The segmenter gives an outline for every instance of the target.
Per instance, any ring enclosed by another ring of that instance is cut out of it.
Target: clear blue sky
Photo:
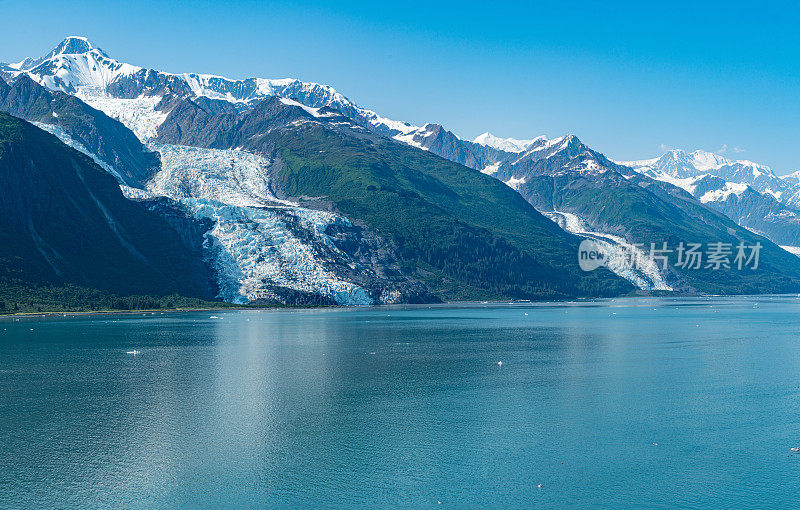
[[[25,56],[40,56],[67,35],[86,35],[116,59],[171,72],[204,72],[234,77],[292,77],[329,84],[358,103],[391,118],[419,124],[436,121],[469,140],[487,130],[499,136],[530,137],[543,134],[553,137],[572,132],[613,159],[637,159],[659,155],[664,147],[718,151],[727,146],[726,156],[769,164],[778,173],[800,170],[800,4],[737,2],[558,2],[378,2],[374,1],[300,2],[141,1],[110,6],[107,2],[0,0],[0,61],[16,61]]]

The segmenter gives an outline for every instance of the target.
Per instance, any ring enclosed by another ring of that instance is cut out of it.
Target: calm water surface
[[[580,303],[395,308],[209,312],[10,320],[0,321],[0,508],[376,508],[397,506],[415,508],[528,508],[799,507],[800,456],[788,452],[800,443],[800,299],[784,297],[724,299],[643,299]]]

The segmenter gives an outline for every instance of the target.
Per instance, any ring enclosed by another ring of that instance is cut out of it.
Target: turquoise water
[[[452,306],[402,308],[208,312],[10,320],[0,321],[0,508],[376,508],[397,506],[415,508],[530,508],[797,507],[800,495],[800,456],[788,452],[800,443],[800,303],[795,297],[687,300],[643,299],[583,303]]]

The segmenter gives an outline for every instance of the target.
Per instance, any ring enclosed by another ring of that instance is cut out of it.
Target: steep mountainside
[[[616,295],[631,288],[606,271],[582,273],[575,262],[578,241],[537,212],[517,194],[499,182],[476,171],[376,135],[332,110],[307,108],[280,98],[267,98],[251,110],[240,114],[208,112],[190,100],[175,105],[157,133],[159,143],[204,145],[217,149],[236,147],[268,158],[276,192],[311,207],[330,207],[392,241],[402,257],[406,271],[424,279],[429,287],[445,299],[516,298]]]
[[[10,86],[0,79],[0,111],[7,111],[12,115],[33,122],[56,126],[117,172],[120,182],[133,187],[138,187],[155,173],[159,163],[157,154],[146,150],[137,137],[120,122],[89,106],[75,97],[61,92],[50,92],[23,74]]]
[[[334,224],[362,230],[354,238],[373,238],[403,281],[423,280],[442,297],[524,297],[590,295],[605,287],[610,295],[628,289],[604,271],[580,274],[574,262],[577,239],[554,227],[555,223],[584,238],[600,239],[619,253],[642,254],[636,242],[761,242],[761,238],[729,221],[715,204],[706,204],[675,186],[691,164],[710,166],[730,177],[752,176],[752,183],[780,197],[792,190],[775,190],[771,173],[739,161],[729,165],[693,154],[666,178],[654,161],[647,176],[613,162],[573,138],[516,140],[484,134],[470,142],[433,123],[421,127],[387,119],[350,101],[330,87],[295,80],[231,79],[208,75],[166,73],[118,62],[84,38],[70,37],[43,58],[0,66],[0,71],[15,83],[27,76],[50,90],[70,93],[126,125],[151,150],[159,152],[165,164],[138,191],[127,189],[128,196],[152,200],[162,196],[178,202],[187,215],[214,225],[206,235],[220,251],[212,256],[218,274],[229,275],[219,283],[227,299],[252,299],[269,294],[276,285],[305,293],[323,285],[325,296],[337,302],[382,302],[365,282],[356,283],[344,268],[359,264],[334,238]],[[758,273],[689,271],[673,267],[661,272],[652,263],[636,275],[614,266],[613,270],[643,288],[721,293],[795,291],[800,277],[796,260],[765,239],[764,260]],[[555,221],[547,221],[514,193],[480,173],[498,178]],[[256,246],[287,246],[283,239],[291,239],[304,249],[262,251]],[[367,248],[359,250],[361,263],[371,259],[375,276],[382,272]],[[307,279],[309,266],[321,276]]]
[[[760,271],[687,269],[676,267],[677,253],[671,253],[671,268],[662,272],[667,285],[676,290],[722,293],[795,292],[800,286],[800,260],[767,240],[741,227],[724,215],[700,202],[683,189],[648,177],[625,166],[614,163],[601,154],[586,147],[574,135],[554,140],[540,140],[534,143],[514,162],[500,165],[495,175],[514,188],[540,211],[572,214],[587,224],[589,230],[617,236],[632,244],[640,243],[649,249],[651,242],[660,247],[664,241],[673,247],[682,242],[707,244],[719,242],[735,245],[742,241],[751,246],[759,241],[763,246]]]
[[[216,293],[210,270],[186,248],[175,231],[157,215],[124,198],[116,181],[86,156],[66,146],[55,137],[22,120],[0,112],[0,285],[4,292],[7,288],[73,285],[121,294],[165,295],[174,293],[190,296],[210,297]]]

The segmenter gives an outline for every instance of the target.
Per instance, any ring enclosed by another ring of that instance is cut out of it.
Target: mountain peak
[[[52,50],[50,52],[44,59],[48,59],[57,55],[74,54],[81,54],[96,50],[105,55],[105,53],[98,47],[93,44],[88,38],[81,36],[68,36]]]
[[[694,166],[702,170],[707,170],[716,168],[730,163],[727,159],[716,153],[700,150],[696,150],[691,153],[691,156],[694,161]]]
[[[551,140],[546,143],[545,147],[549,148],[553,147],[557,147],[556,151],[557,150],[562,150],[568,148],[575,149],[586,148],[577,136],[573,134],[567,134],[567,135]]]
[[[533,143],[546,138],[543,136],[528,140],[521,140],[513,138],[503,138],[497,137],[489,132],[485,132],[474,139],[473,143],[494,148],[500,150],[508,152],[517,153],[525,151],[527,147]]]

